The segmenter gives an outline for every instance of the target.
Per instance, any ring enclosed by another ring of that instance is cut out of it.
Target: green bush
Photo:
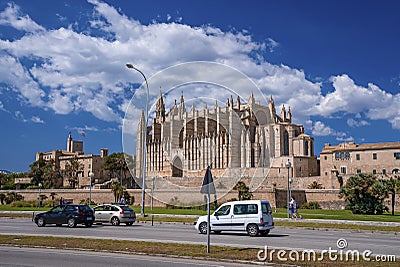
[[[89,198],[84,199],[80,200],[80,203],[79,204],[89,205]],[[96,203],[92,200],[90,200],[91,204],[92,205],[96,206],[98,204]]]
[[[38,206],[38,201],[36,200],[26,201],[22,200],[20,201],[12,201],[14,202],[10,203],[10,207],[26,207],[37,208]],[[55,205],[54,201],[42,201],[41,207],[51,208],[52,207]]]
[[[313,202],[308,202],[304,204],[303,204],[301,208],[304,209],[321,209],[321,208],[318,202],[317,202],[311,201]]]

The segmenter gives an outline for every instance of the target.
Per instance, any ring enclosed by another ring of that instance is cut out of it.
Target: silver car
[[[102,204],[94,207],[95,215],[95,223],[110,223],[113,225],[119,225],[120,223],[124,223],[127,225],[132,225],[136,220],[136,215],[133,209],[126,205],[114,204]]]

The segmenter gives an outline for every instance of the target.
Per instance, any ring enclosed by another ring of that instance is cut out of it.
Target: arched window
[[[285,130],[283,135],[284,141],[283,155],[286,156],[290,155],[289,154],[289,135],[287,131]]]
[[[178,157],[177,156],[173,162],[172,169],[172,177],[183,177],[182,162],[180,158]]]
[[[309,148],[309,143],[310,142],[306,141],[304,143],[304,155],[307,156],[308,156],[309,152],[308,154]]]

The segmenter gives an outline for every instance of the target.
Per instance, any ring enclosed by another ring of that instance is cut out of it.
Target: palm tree
[[[391,210],[392,216],[394,216],[395,202],[396,193],[400,192],[400,180],[392,177],[390,177],[390,179],[384,181],[386,188],[388,192],[391,196]]]
[[[105,158],[104,169],[110,171],[113,177],[119,176],[121,185],[126,177],[126,173],[129,169],[125,160],[125,153],[120,152],[122,153],[113,153]]]
[[[38,183],[43,183],[44,170],[46,165],[46,161],[42,158],[39,158],[38,160],[34,162],[29,166],[31,170],[30,171],[29,176],[32,177],[32,183],[36,185],[40,184]]]
[[[316,181],[314,181],[306,187],[309,189],[323,189],[323,188],[322,184],[321,184]]]
[[[6,197],[7,196],[3,193],[0,193],[0,202],[3,206],[4,202],[4,201]]]
[[[62,178],[61,173],[54,160],[55,159],[50,159],[52,160],[47,161],[45,166],[42,168],[44,169],[43,174],[43,183],[45,188],[60,188],[62,185]]]
[[[73,188],[77,188],[75,187],[79,186],[79,182],[78,175],[83,172],[83,170],[84,166],[78,161],[77,157],[74,157],[67,162],[64,170],[64,174],[68,177],[68,181],[70,185]]]
[[[233,189],[236,190],[238,190],[238,200],[249,200],[251,199],[253,195],[250,191],[249,187],[242,181],[238,181],[236,185],[235,185]]]
[[[111,191],[113,192],[114,198],[114,202],[118,202],[121,198],[123,196],[124,192],[126,189],[126,187],[122,186],[120,182],[116,181],[113,181],[111,184]]]

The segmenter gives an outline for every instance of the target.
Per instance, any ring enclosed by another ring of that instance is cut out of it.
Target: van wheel
[[[199,232],[202,234],[207,234],[207,222],[202,222],[201,224],[200,222],[199,228]]]
[[[246,227],[248,228],[246,229],[249,236],[254,237],[258,235],[259,233],[259,229],[257,225],[255,224],[250,224]]]
[[[259,233],[263,236],[267,236],[269,234],[270,230],[269,228],[268,230],[259,231],[261,232]]]

